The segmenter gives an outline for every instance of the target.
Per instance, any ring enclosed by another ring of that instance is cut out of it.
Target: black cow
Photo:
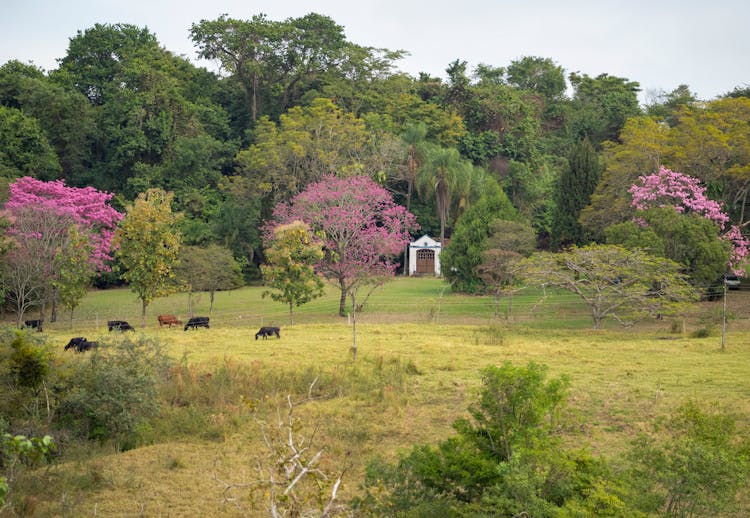
[[[255,335],[256,341],[260,335],[265,339],[273,335],[280,339],[280,327],[261,327],[259,331]]]
[[[76,337],[71,339],[67,345],[63,348],[66,350],[73,348],[77,352],[82,352],[87,351],[98,346],[98,343],[94,341],[89,341],[84,337]]]
[[[43,324],[43,319],[35,319],[33,320],[28,320],[24,321],[24,323],[25,327],[29,327],[30,328],[35,329],[39,332],[43,331],[42,330]]]
[[[126,321],[117,320],[107,321],[108,331],[135,331],[135,329]]]
[[[186,330],[190,328],[196,329],[194,328],[202,327],[209,328],[209,317],[192,317],[187,322],[184,327],[184,331],[188,331]]]

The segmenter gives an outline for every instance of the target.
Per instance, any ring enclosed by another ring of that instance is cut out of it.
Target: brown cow
[[[177,319],[174,315],[158,315],[158,319],[160,327],[167,324],[170,328],[174,325],[182,325],[182,321]]]

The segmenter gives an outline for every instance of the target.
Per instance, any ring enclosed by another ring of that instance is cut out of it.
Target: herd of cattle
[[[73,337],[63,349],[66,350],[72,349],[77,352],[84,352],[97,347],[98,343],[95,341],[90,341],[83,337]],[[184,325],[184,331],[201,327],[209,328],[209,317],[191,317]],[[280,327],[262,326],[255,335],[255,341],[260,337],[264,339],[274,336],[280,339]],[[107,322],[108,331],[136,331],[127,321],[119,320],[112,320]],[[173,315],[159,315],[158,320],[160,327],[167,325],[170,329],[173,325],[183,325],[182,321],[178,319]],[[28,320],[24,322],[27,327],[33,328],[42,331],[42,320]]]

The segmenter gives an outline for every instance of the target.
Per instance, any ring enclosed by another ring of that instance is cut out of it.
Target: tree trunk
[[[513,291],[510,291],[509,294],[509,300],[508,313],[508,317],[511,317],[512,315],[513,294]]]
[[[340,290],[341,290],[339,310],[339,316],[343,317],[346,316],[345,311],[346,299],[347,291],[344,282],[340,280]]]
[[[142,306],[141,323],[141,327],[145,329],[146,325],[146,315],[147,303],[145,299],[142,299]]]
[[[291,302],[289,302],[289,322],[290,326],[293,325],[293,303]]]
[[[212,289],[210,291],[210,302],[209,315],[213,314],[212,313],[213,306],[214,300],[215,291],[216,290]]]
[[[52,292],[51,301],[51,313],[50,322],[56,322],[57,318],[57,296],[58,292],[56,288],[53,288]]]

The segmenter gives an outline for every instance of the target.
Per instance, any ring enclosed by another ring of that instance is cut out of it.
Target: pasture
[[[332,289],[322,298],[295,310],[294,325],[288,325],[288,307],[262,297],[259,286],[217,293],[211,313],[207,294],[193,297],[194,315],[211,316],[211,328],[183,331],[182,327],[158,327],[157,314],[171,314],[187,322],[188,295],[180,294],[157,300],[149,308],[146,329],[140,328],[140,304],[127,289],[91,292],[70,320],[61,314],[57,323],[45,324],[45,334],[68,362],[81,359],[62,346],[79,334],[105,345],[124,338],[120,333],[107,333],[106,320],[127,319],[136,329],[135,335],[154,338],[174,361],[169,378],[159,387],[164,406],[158,416],[138,430],[137,442],[123,451],[108,443],[69,446],[56,465],[19,478],[18,489],[27,495],[24,505],[30,516],[263,516],[263,500],[252,500],[248,487],[270,455],[262,434],[287,413],[287,394],[295,401],[303,400],[314,380],[313,400],[294,408],[298,437],[313,438],[312,449],[323,449],[321,468],[332,475],[346,468],[339,498],[344,501],[358,494],[366,463],[378,454],[392,460],[418,443],[434,443],[453,434],[452,421],[463,415],[480,386],[479,371],[489,364],[537,362],[548,366],[550,376],[568,375],[572,386],[565,426],[565,441],[609,458],[622,454],[632,436],[688,399],[735,413],[745,434],[750,426],[750,291],[729,292],[726,350],[721,352],[721,303],[702,303],[683,321],[649,321],[627,330],[610,321],[602,331],[592,331],[586,308],[565,293],[551,293],[543,305],[537,292],[516,294],[511,313],[506,299],[496,319],[493,298],[452,294],[440,280],[400,278],[373,293],[357,321],[357,361],[351,361],[352,319],[337,317],[338,293]],[[254,335],[263,324],[281,327],[281,339],[256,340]],[[741,510],[750,513],[750,502]]]

